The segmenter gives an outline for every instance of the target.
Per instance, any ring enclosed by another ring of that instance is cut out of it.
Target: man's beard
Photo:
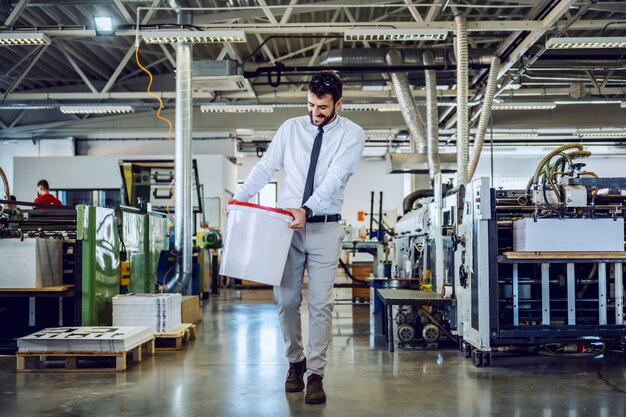
[[[320,125],[316,125],[314,122],[314,118],[312,112],[309,112],[310,119],[311,123],[312,124],[319,127],[322,127],[330,123],[334,118],[336,114],[335,110],[333,108],[333,110],[329,116],[325,116],[324,120]]]

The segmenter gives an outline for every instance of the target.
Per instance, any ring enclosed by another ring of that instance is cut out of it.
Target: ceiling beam
[[[260,5],[263,6],[263,12],[271,23],[277,25],[278,23],[276,17],[272,14],[271,10],[267,7],[267,3],[263,0],[257,0]]]
[[[123,0],[114,0],[114,2],[120,12],[126,21],[126,23],[133,24],[134,24],[134,20],[130,14],[127,10],[122,1]]]
[[[575,4],[577,0],[560,0],[557,4],[544,19],[540,21],[544,29],[534,31],[527,35],[524,39],[511,53],[502,65],[497,79],[501,79],[522,57],[536,42],[544,36],[547,31],[551,29],[558,20],[568,11],[571,6]]]
[[[8,95],[9,95],[17,88],[32,69],[47,50],[50,45],[43,45],[39,47],[37,52],[33,58],[21,73],[12,83],[8,90],[4,93],[3,100]]]
[[[294,9],[293,7],[288,7],[282,17],[280,23],[281,25],[287,23],[291,17],[292,14]],[[291,6],[298,4],[298,0],[291,0],[289,4]]]
[[[409,10],[412,16],[416,22],[423,22],[424,20],[417,9],[413,4],[412,0],[404,0],[404,2]]]
[[[425,19],[425,22],[429,22],[433,21],[438,18],[441,12],[443,3],[444,3],[444,0],[435,0],[434,2],[433,0],[431,7],[430,7]]]
[[[72,57],[64,48],[62,43],[58,43],[57,47],[62,53],[69,62],[72,67],[81,78],[87,86],[93,93],[97,93],[97,89],[93,85]]]
[[[176,62],[174,58],[170,52],[165,44],[159,44],[160,47],[166,56],[173,68],[176,68]]]
[[[30,0],[20,0],[14,7],[11,13],[7,18],[4,23],[4,26],[8,27],[12,27],[16,21],[17,21],[24,10],[28,5],[29,1]]]
[[[132,43],[126,54],[105,86],[101,92],[102,93],[108,93],[116,81],[122,71],[132,56],[135,51],[135,47]]]
[[[74,48],[74,46],[70,45],[66,42],[63,44],[65,50],[79,60],[84,66],[88,67],[90,71],[102,77],[102,79],[107,79],[110,77],[105,73],[103,72],[101,67],[96,64],[86,57],[82,55],[82,53]]]
[[[22,110],[17,116],[11,123],[8,127],[9,128],[14,128],[24,116],[26,114],[27,110]]]

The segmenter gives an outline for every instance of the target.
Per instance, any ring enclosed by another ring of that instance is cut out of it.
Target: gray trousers
[[[335,221],[330,223],[307,223],[304,229],[295,231],[286,263],[281,285],[274,287],[274,296],[279,309],[279,318],[286,349],[286,356],[290,363],[299,362],[305,358],[301,327],[301,312],[303,278],[305,266],[308,273],[308,284],[307,301],[309,313],[309,337],[306,354],[308,371],[322,376],[327,363],[326,353],[331,337],[331,325],[333,306],[333,290],[344,233],[343,227]]]

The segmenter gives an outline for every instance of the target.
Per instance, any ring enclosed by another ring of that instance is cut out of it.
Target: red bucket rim
[[[266,206],[251,203],[231,200],[227,203],[230,205],[234,205],[248,207],[265,210],[268,211],[277,213],[288,216],[294,218],[294,217],[290,212],[283,210]]]

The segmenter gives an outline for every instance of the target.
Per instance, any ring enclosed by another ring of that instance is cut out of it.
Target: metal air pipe
[[[425,70],[426,89],[427,131],[427,145],[428,157],[429,173],[431,180],[441,172],[440,166],[438,136],[439,131],[437,95],[437,83],[436,72],[433,70]],[[434,57],[431,51],[425,51],[423,54],[423,64],[430,65],[434,64]]]
[[[468,80],[468,37],[467,22],[464,13],[457,13],[455,16],[455,21],[456,43],[455,47],[457,63],[457,186],[466,184],[468,180],[469,150],[469,131],[468,98],[469,87]]]
[[[192,191],[192,101],[191,78],[192,44],[178,42],[176,46],[176,118],[175,125],[176,131],[175,154],[175,232],[176,272],[175,277],[167,282],[165,288],[166,292],[183,292],[189,283],[192,275]],[[189,11],[178,10],[178,24],[190,24],[192,19]],[[181,2],[170,0],[171,7],[187,7]]]
[[[497,87],[497,80],[500,67],[500,60],[496,55],[490,58],[491,64],[488,77],[483,104],[475,140],[474,151],[473,156],[468,171],[468,182],[472,179],[479,161],[484,141],[486,131],[491,118],[493,99],[494,99]]]

